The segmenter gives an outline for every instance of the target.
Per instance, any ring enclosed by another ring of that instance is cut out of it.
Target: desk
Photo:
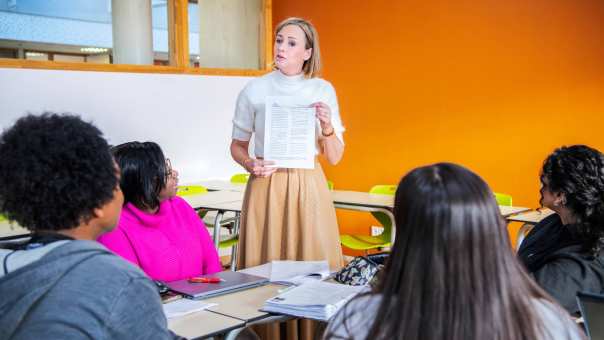
[[[28,235],[29,235],[30,231],[20,226],[16,223],[11,223],[10,224],[8,220],[4,220],[0,221],[0,239],[5,238],[12,238],[17,236]]]
[[[221,180],[205,180],[203,181],[191,183],[193,185],[200,185],[206,187],[210,191],[229,191],[244,192],[246,188],[246,183],[233,183],[229,181]]]
[[[507,221],[520,222],[531,225],[534,225],[538,223],[543,219],[549,216],[555,212],[547,208],[545,209],[538,210],[526,212],[508,217]]]
[[[273,315],[272,314],[258,310],[264,305],[265,301],[279,294],[279,290],[284,289],[286,286],[269,283],[269,284],[211,298],[204,300],[209,303],[215,303],[218,305],[208,308],[207,310],[225,315],[242,320],[248,323],[256,321]]]
[[[245,326],[245,322],[241,320],[224,315],[204,310],[179,317],[168,319],[168,326],[170,330],[179,335],[190,339],[205,338],[230,331]]]
[[[517,234],[516,247],[518,250],[521,244],[531,228],[545,218],[555,213],[555,212],[549,209],[543,209],[521,213],[507,218],[508,221],[521,222],[523,223]]]
[[[504,217],[508,220],[510,220],[510,216],[513,215],[532,210],[529,208],[523,207],[505,206],[501,206],[500,204],[499,208],[502,215]]]

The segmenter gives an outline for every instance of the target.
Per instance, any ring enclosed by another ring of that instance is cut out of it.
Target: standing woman
[[[325,176],[319,163],[315,161],[315,169],[278,169],[272,166],[272,162],[263,160],[264,152],[265,104],[267,96],[288,96],[306,100],[316,111],[316,153],[324,156],[330,164],[335,165],[341,159],[344,148],[342,133],[344,129],[341,122],[335,90],[330,83],[318,77],[321,65],[318,35],[315,29],[308,21],[297,18],[288,18],[276,27],[274,50],[274,71],[248,83],[238,96],[233,123],[231,153],[234,160],[252,174],[248,183],[243,204],[238,262],[240,267],[251,267],[273,260],[327,260],[332,270],[342,266],[342,255],[335,211]],[[248,145],[254,133],[254,157],[249,156]]]

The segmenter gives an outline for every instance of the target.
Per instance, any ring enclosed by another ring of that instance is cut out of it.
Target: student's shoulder
[[[543,337],[545,339],[583,339],[582,335],[577,325],[570,316],[564,309],[545,299],[533,299],[536,314],[541,320],[544,327],[541,329],[546,332]]]
[[[111,282],[118,284],[122,284],[127,281],[135,279],[146,278],[146,276],[139,268],[110,251],[97,242],[93,241],[76,241],[78,247],[96,252],[74,269],[77,275],[96,277],[95,281],[106,281],[102,284],[107,284]]]

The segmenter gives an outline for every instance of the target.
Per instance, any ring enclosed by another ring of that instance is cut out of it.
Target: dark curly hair
[[[541,181],[547,180],[548,189],[552,192],[563,193],[566,199],[565,206],[569,208],[577,219],[576,228],[580,236],[585,239],[585,245],[595,256],[600,252],[604,238],[604,155],[599,151],[584,145],[574,145],[568,147],[564,146],[555,150],[544,162],[541,174]]]
[[[160,202],[159,196],[162,189],[166,186],[169,170],[166,165],[166,159],[159,145],[153,142],[142,142],[134,141],[115,146],[111,150],[116,161],[120,168],[121,172],[120,186],[124,195],[124,204],[131,203],[141,210],[155,209],[159,206]]]
[[[94,209],[103,206],[114,197],[114,190],[119,183],[114,162],[107,143],[99,129],[75,115],[48,112],[41,115],[28,115],[20,119],[10,128],[0,135],[0,212],[31,231],[53,231],[63,229],[71,229],[93,218]]]

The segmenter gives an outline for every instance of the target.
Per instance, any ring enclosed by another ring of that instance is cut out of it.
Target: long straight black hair
[[[377,286],[371,294],[380,294],[382,298],[376,313],[366,317],[375,318],[365,339],[448,339],[457,340],[480,339],[539,339],[546,327],[535,313],[535,299],[551,300],[528,276],[513,254],[506,226],[493,195],[486,183],[479,176],[456,164],[440,163],[415,169],[402,179],[396,191],[394,213],[396,224],[396,237],[391,254]]]
[[[120,185],[124,195],[124,204],[131,202],[138,208],[142,210],[154,209],[159,206],[159,195],[162,189],[166,186],[168,171],[164,155],[159,145],[153,142],[142,142],[134,141],[118,145],[111,149],[115,159],[120,168],[121,172]]]

